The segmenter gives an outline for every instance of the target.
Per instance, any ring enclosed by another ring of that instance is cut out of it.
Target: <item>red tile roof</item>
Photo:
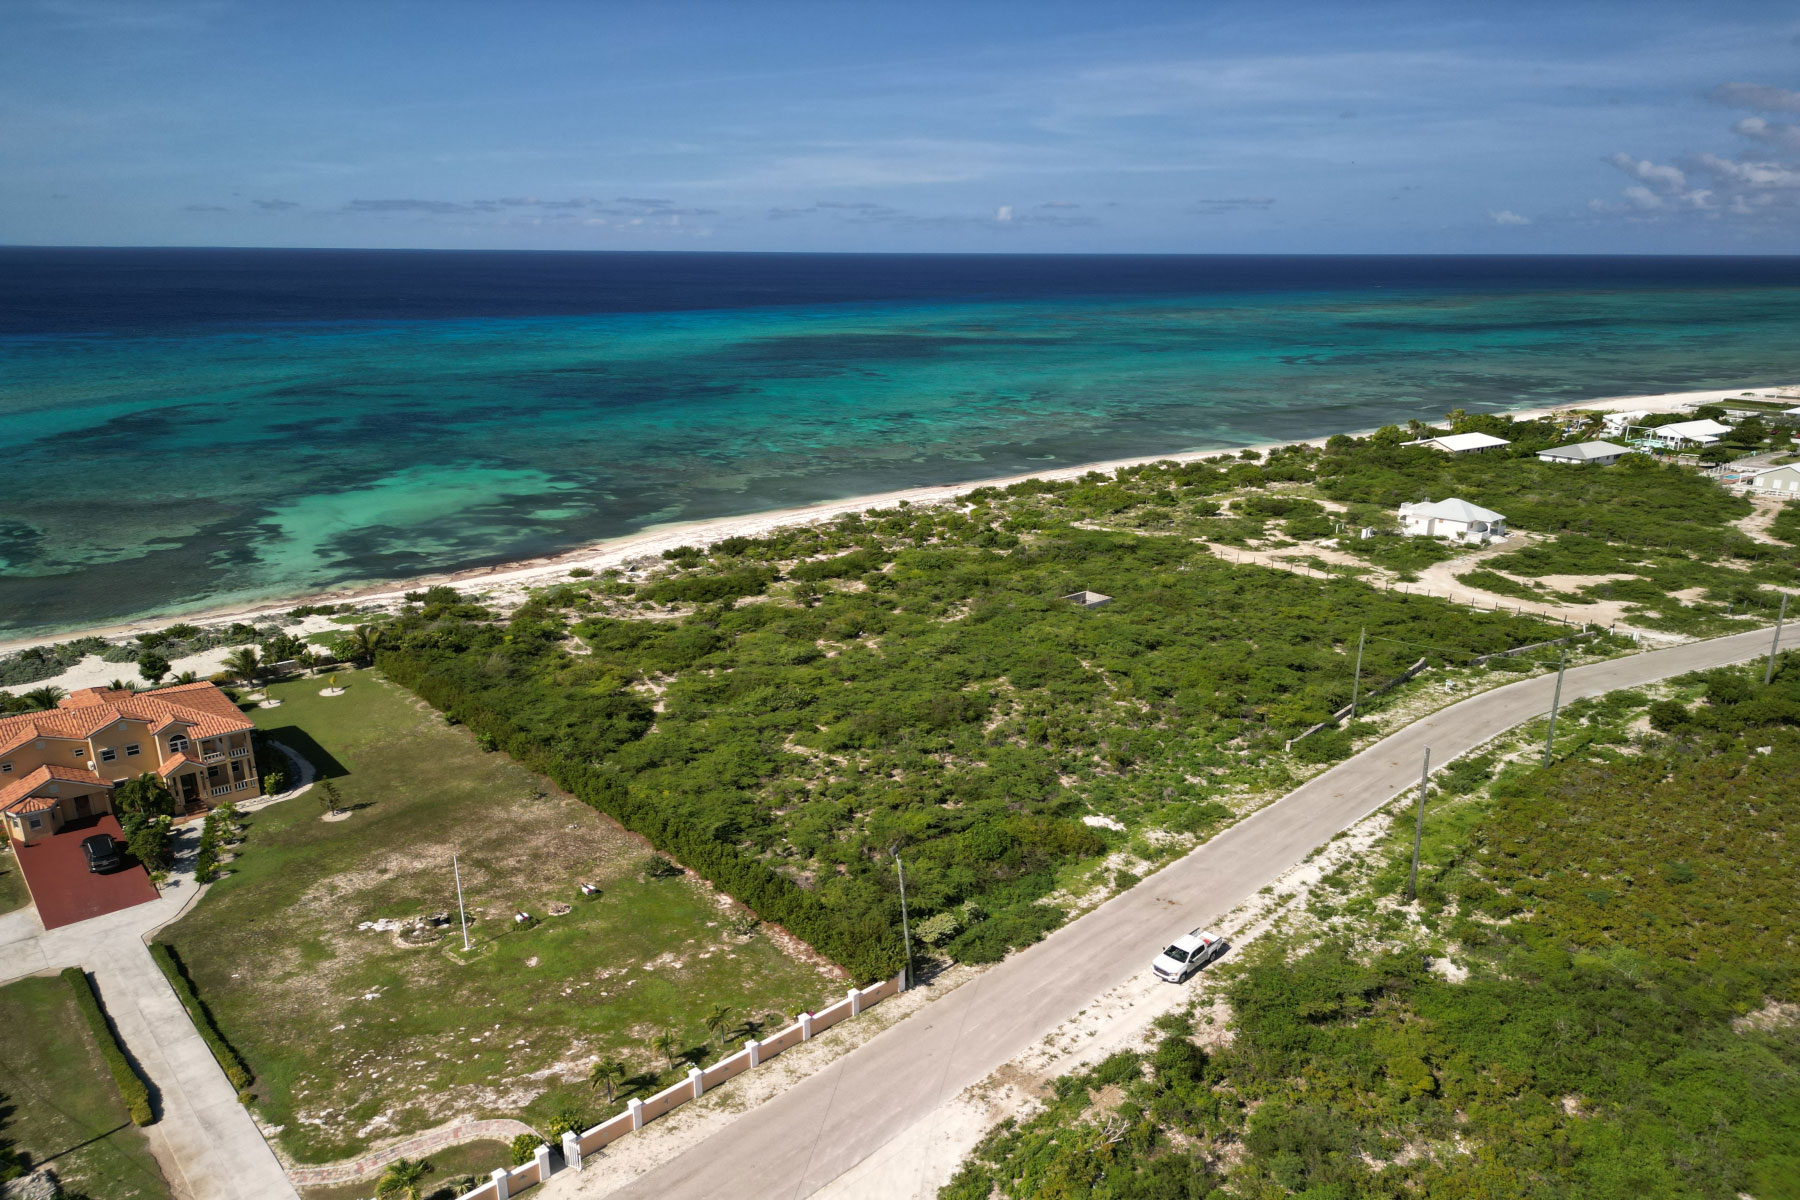
[[[52,807],[58,802],[56,797],[38,797],[31,794],[45,784],[54,781],[76,782],[111,789],[114,785],[90,771],[82,769],[51,765],[39,767],[0,790],[0,810],[24,812],[38,811]]]
[[[157,774],[165,778],[184,766],[202,767],[202,763],[185,753],[181,753],[173,756],[158,768]]]
[[[0,755],[36,738],[84,739],[121,719],[146,723],[155,733],[175,723],[190,726],[190,737],[203,738],[250,730],[254,726],[218,688],[208,681],[141,692],[95,688],[81,689],[64,699],[57,709],[0,717]]]

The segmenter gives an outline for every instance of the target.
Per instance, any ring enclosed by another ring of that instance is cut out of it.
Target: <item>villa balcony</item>
[[[224,761],[227,757],[225,753],[221,751],[205,752],[200,759],[204,763],[212,763]]]

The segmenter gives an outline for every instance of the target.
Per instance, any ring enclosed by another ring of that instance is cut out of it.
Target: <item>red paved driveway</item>
[[[90,873],[80,845],[83,839],[96,833],[108,833],[122,841],[124,836],[116,818],[110,814],[68,825],[54,836],[31,846],[12,844],[44,928],[48,930],[157,899],[157,892],[143,867],[133,863],[113,872],[99,875]]]

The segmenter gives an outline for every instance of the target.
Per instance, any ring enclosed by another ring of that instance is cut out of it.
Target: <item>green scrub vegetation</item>
[[[1569,707],[1574,732],[1548,770],[1531,753],[1487,782],[1498,761],[1491,753],[1434,777],[1416,907],[1400,907],[1413,834],[1410,805],[1395,816],[1392,838],[1365,876],[1354,861],[1328,876],[1306,919],[1253,945],[1214,982],[1231,1005],[1230,1040],[1198,1038],[1189,1017],[1164,1018],[1151,1052],[1122,1054],[1057,1082],[1045,1111],[991,1133],[942,1193],[943,1198],[1074,1197],[1559,1197],[1590,1199],[1793,1197],[1800,1161],[1800,954],[1792,940],[1794,834],[1800,809],[1800,655],[1788,653],[1765,689],[1760,665],[1677,680],[1678,695],[1648,705],[1652,733],[1632,732],[1647,700],[1635,692]],[[1432,970],[1447,955],[1468,973]]]
[[[624,823],[865,979],[899,966],[899,910],[891,846],[904,852],[913,917],[959,914],[941,949],[961,961],[990,961],[1061,923],[1058,889],[1082,886],[1111,849],[1167,859],[1250,803],[1294,783],[1284,742],[1349,702],[1359,629],[1365,627],[1364,696],[1421,656],[1446,664],[1566,635],[1563,625],[1469,610],[1341,579],[1326,581],[1222,561],[1187,536],[1146,526],[1203,523],[1208,497],[1248,485],[1285,484],[1308,473],[1300,452],[1259,464],[1238,459],[975,491],[963,508],[894,509],[668,555],[670,570],[636,584],[615,576],[555,588],[502,622],[447,590],[433,590],[386,631],[379,666],[451,716]],[[1318,508],[1240,501],[1246,520],[1316,519]],[[1301,743],[1314,763],[1350,754],[1348,736]],[[1090,611],[1061,598],[1087,588],[1114,598]],[[1157,848],[1140,835],[1159,830],[1183,834]],[[1130,528],[1089,528],[1102,517]],[[1121,831],[1082,823],[1103,816]]]

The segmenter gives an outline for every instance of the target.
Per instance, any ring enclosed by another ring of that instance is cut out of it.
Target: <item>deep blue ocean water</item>
[[[937,256],[0,249],[0,638],[533,557],[657,524],[1103,459],[1322,434],[1466,408],[1494,410],[1608,395],[1800,381],[1800,259]]]

